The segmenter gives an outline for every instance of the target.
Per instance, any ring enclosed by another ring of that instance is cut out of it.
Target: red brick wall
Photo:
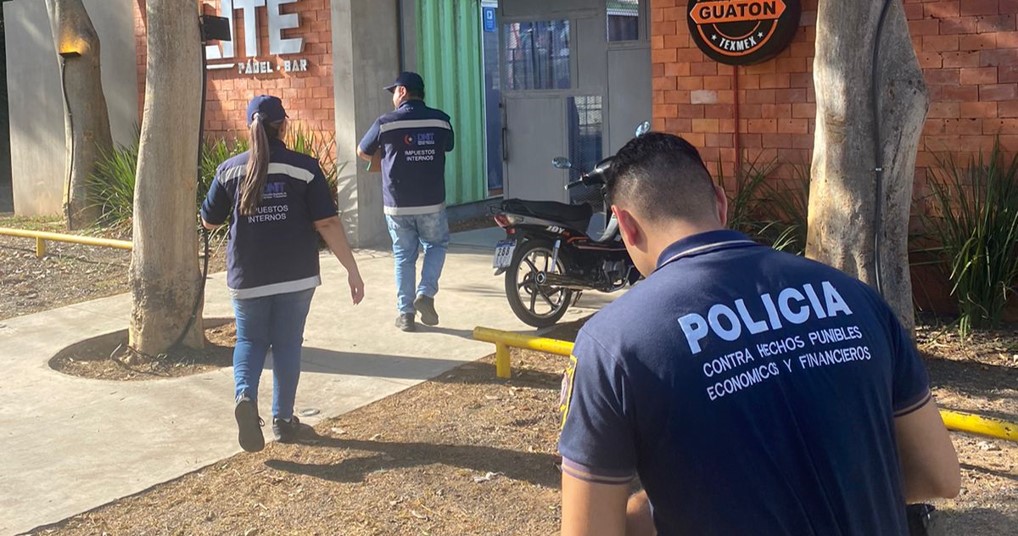
[[[817,0],[803,0],[800,27],[791,45],[774,59],[757,65],[735,68],[714,62],[698,50],[689,35],[686,19],[687,0],[651,0],[651,38],[653,85],[653,127],[682,135],[698,147],[715,174],[719,158],[727,176],[732,176],[736,165],[736,147],[740,147],[744,161],[777,159],[783,166],[773,172],[773,180],[794,178],[794,171],[788,164],[809,165],[812,153],[816,106],[812,78]],[[1005,150],[1018,153],[1018,0],[903,0],[913,43],[929,89],[930,107],[917,158],[916,197],[925,195],[928,169],[936,164],[935,155],[951,150],[963,161],[980,150],[989,150],[998,134]],[[917,301],[940,310],[948,309],[946,275],[929,267],[912,271]]]
[[[693,43],[687,30],[685,0],[655,0],[651,1],[654,127],[683,135],[700,148],[713,169],[719,157],[728,175],[734,170],[736,140],[746,158],[777,156],[780,162],[809,164],[813,142],[815,107],[812,76],[817,0],[803,0],[800,27],[790,46],[774,59],[754,66],[735,68],[709,60]],[[997,134],[1008,151],[1018,151],[1018,0],[903,0],[913,40],[930,92],[930,109],[917,161],[917,186],[922,188],[927,168],[935,164],[933,153],[949,149],[967,154],[990,147]],[[788,168],[775,172],[777,177],[790,177]]]
[[[726,175],[733,175],[737,146],[745,159],[752,160],[762,153],[788,164],[808,163],[811,151],[815,102],[812,86],[812,61],[816,0],[804,0],[801,25],[791,45],[775,59],[754,66],[734,67],[718,63],[704,55],[690,38],[686,21],[686,0],[654,0],[651,5],[651,33],[654,127],[682,135],[699,148],[714,173],[720,158]],[[790,176],[787,168],[776,170],[777,176]]]
[[[283,13],[298,13],[301,25],[299,31],[287,30],[283,37],[304,37],[303,53],[280,57],[278,65],[276,57],[269,55],[265,8],[258,8],[257,18],[259,25],[259,59],[271,61],[276,72],[265,74],[239,74],[237,68],[208,71],[205,127],[207,137],[247,137],[245,111],[249,98],[259,94],[271,94],[282,98],[292,124],[297,124],[330,137],[335,131],[332,66],[331,11],[328,0],[302,0],[295,4],[283,4]],[[146,62],[145,24],[143,0],[138,0],[135,4],[140,103],[143,109]],[[235,59],[238,63],[247,59],[244,55],[244,23],[240,11],[234,18]],[[309,64],[306,72],[282,72],[282,59],[305,58]],[[219,0],[206,1],[206,13],[218,14]]]
[[[906,4],[913,43],[928,84],[931,103],[917,164],[921,168],[936,165],[934,153],[950,150],[968,155],[991,148],[995,135],[1000,135],[1002,145],[1010,151],[1018,151],[1018,33],[1016,23],[1018,0],[989,0],[941,1],[920,3],[913,0]]]

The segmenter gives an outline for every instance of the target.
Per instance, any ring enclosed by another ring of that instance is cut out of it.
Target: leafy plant
[[[133,212],[135,177],[138,159],[140,132],[136,129],[134,140],[130,144],[116,148],[101,158],[97,171],[89,181],[101,205],[100,223],[106,225],[130,225]],[[319,160],[333,196],[335,199],[337,178],[344,167],[344,163],[337,163],[335,155],[335,134],[327,135],[293,123],[288,130],[286,138],[287,146],[292,150],[309,155]],[[249,141],[245,138],[234,138],[230,140],[220,138],[206,140],[201,149],[195,212],[200,208],[215,177],[215,171],[222,162],[249,149]]]
[[[733,187],[729,187],[726,183],[728,182],[720,158],[718,162],[718,181],[728,198],[728,227],[752,236],[758,234],[764,228],[765,224],[756,219],[759,206],[759,194],[766,181],[767,177],[776,167],[775,159],[760,164],[758,155],[735,174]]]
[[[287,129],[285,140],[287,145],[291,150],[312,156],[319,161],[324,175],[335,200],[337,194],[338,176],[345,167],[346,162],[337,162],[336,155],[336,145],[335,134],[315,131],[299,123],[292,123]]]
[[[809,193],[811,178],[809,165],[800,164],[791,166],[794,175],[792,188],[779,188],[771,183],[765,185],[768,199],[769,221],[761,231],[762,235],[766,236],[774,249],[801,255],[805,252],[807,237]]]
[[[97,171],[90,179],[89,183],[101,207],[99,223],[106,226],[130,225],[133,214],[134,193],[139,152],[139,133],[136,129],[134,140],[129,144],[115,148],[109,154],[104,154],[97,165]],[[196,212],[204,198],[214,177],[216,167],[227,159],[248,149],[246,140],[236,139],[231,142],[221,139],[204,142],[199,156],[201,160],[197,191]]]
[[[929,182],[939,214],[927,218],[927,226],[940,240],[943,255],[950,270],[951,293],[957,301],[960,314],[958,321],[959,331],[964,337],[972,328],[999,327],[1007,299],[1016,292],[1015,284],[1018,279],[1018,154],[1007,161],[997,139],[987,159],[981,152],[964,166],[957,164],[952,155],[937,158],[938,164]]]
[[[229,142],[224,139],[220,138],[204,142],[200,156],[200,173],[197,191],[197,203],[199,207],[204,200],[215,176],[216,168],[226,160],[249,149],[248,139],[240,138],[235,138]]]
[[[125,224],[131,221],[133,213],[133,204],[135,180],[139,148],[137,138],[133,143],[115,148],[107,154],[103,154],[97,164],[97,171],[89,178],[89,185],[95,193],[94,198],[99,200],[100,208],[100,214],[99,223],[108,225]]]

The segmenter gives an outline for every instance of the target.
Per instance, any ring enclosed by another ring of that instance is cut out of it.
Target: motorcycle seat
[[[502,211],[531,216],[538,218],[563,223],[574,229],[586,230],[593,213],[593,208],[588,204],[571,204],[549,201],[535,201],[519,199],[509,199],[502,202]]]

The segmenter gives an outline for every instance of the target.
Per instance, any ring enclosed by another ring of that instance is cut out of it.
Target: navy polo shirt
[[[592,482],[625,483],[638,475],[652,503],[655,523],[660,534],[735,535],[907,535],[905,511],[893,419],[923,406],[930,398],[926,371],[911,341],[888,306],[868,286],[831,267],[756,244],[738,232],[723,230],[689,236],[665,249],[655,273],[592,318],[579,333],[563,386],[563,428],[559,444],[566,473]]]
[[[227,285],[235,299],[245,299],[305,290],[321,284],[318,247],[318,234],[313,225],[315,221],[338,215],[328,184],[318,162],[310,156],[289,150],[279,139],[270,140],[270,154],[267,178],[261,202],[253,215],[240,215],[237,211],[239,203],[238,186],[245,176],[250,152],[243,153],[227,160],[217,168],[216,175],[201,209],[201,217],[210,224],[223,224],[232,213],[227,254]]]
[[[396,110],[380,116],[358,144],[363,153],[371,155],[381,148],[383,152],[382,163],[384,214],[389,215],[417,215],[434,213],[444,209],[445,195],[445,154],[454,148],[454,135],[449,116],[440,110],[427,107],[422,100],[407,100]]]

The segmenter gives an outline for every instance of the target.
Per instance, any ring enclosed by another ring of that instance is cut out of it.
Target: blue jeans
[[[272,347],[274,384],[272,411],[274,417],[284,419],[292,418],[296,391],[301,369],[301,351],[305,323],[315,289],[248,299],[233,299],[238,338],[233,357],[236,398],[245,393],[252,401],[257,401],[259,383],[268,350]]]
[[[444,209],[440,212],[423,215],[401,216],[386,215],[387,226],[393,243],[393,254],[395,262],[395,277],[397,289],[397,308],[401,314],[415,313],[413,302],[416,296],[423,295],[434,298],[440,288],[438,283],[445,260],[448,244],[450,239],[447,216]],[[419,251],[419,245],[423,248],[424,256],[420,284],[416,285],[416,263]]]

